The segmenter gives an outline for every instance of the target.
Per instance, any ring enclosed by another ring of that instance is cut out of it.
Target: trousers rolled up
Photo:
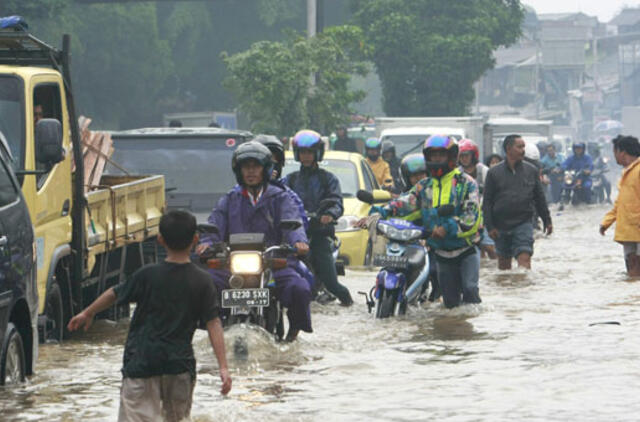
[[[311,288],[308,282],[300,276],[296,270],[290,267],[288,267],[274,272],[275,288],[276,297],[280,304],[287,309],[287,315],[291,329],[312,332],[310,310],[311,292]],[[231,275],[228,270],[215,270],[213,269],[209,271],[219,292],[230,288],[229,281]]]
[[[450,308],[456,307],[463,303],[481,303],[478,284],[479,280],[480,254],[477,248],[473,247],[473,252],[458,258],[448,259],[436,258],[437,266],[438,279],[445,307]]]
[[[352,299],[349,290],[343,285],[339,283],[335,266],[335,262],[333,257],[330,237],[319,235],[312,235],[310,241],[310,260],[317,280],[324,285],[329,292],[334,295],[343,303],[348,304],[352,303]]]

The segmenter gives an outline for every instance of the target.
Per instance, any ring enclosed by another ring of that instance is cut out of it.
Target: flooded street
[[[345,309],[335,304],[313,307],[314,335],[302,334],[294,345],[280,345],[252,329],[237,327],[227,333],[227,346],[234,385],[229,398],[221,398],[215,360],[203,331],[196,334],[195,345],[198,362],[198,378],[192,414],[195,421],[271,420],[276,421],[380,420],[411,421],[432,419],[464,421],[535,420],[636,420],[640,411],[638,359],[640,348],[640,282],[626,282],[621,247],[612,241],[613,229],[603,238],[598,233],[598,224],[607,208],[595,206],[552,213],[555,231],[551,238],[540,238],[536,241],[532,272],[513,271],[498,273],[495,262],[483,261],[480,284],[483,304],[446,311],[440,303],[412,309],[405,318],[375,321],[358,294],[355,306]],[[36,374],[25,387],[0,391],[1,420],[52,420],[85,421],[115,420],[117,415],[122,353],[127,324],[99,321],[88,334],[80,335],[62,345],[41,345]],[[375,273],[350,270],[344,282],[353,293],[371,289]],[[234,358],[231,350],[234,336],[248,335],[250,352],[246,361]]]

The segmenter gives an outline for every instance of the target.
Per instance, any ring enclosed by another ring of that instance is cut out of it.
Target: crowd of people
[[[125,283],[110,289],[68,323],[69,330],[88,329],[95,315],[115,303],[137,302],[125,349],[120,411],[120,420],[178,420],[189,415],[195,379],[195,362],[191,342],[196,327],[205,326],[220,367],[223,395],[231,389],[231,379],[227,367],[221,320],[220,293],[229,287],[230,273],[227,269],[204,271],[191,262],[190,251],[195,247],[198,255],[240,233],[264,233],[266,247],[285,243],[295,247],[295,256],[288,257],[287,266],[274,272],[276,298],[288,312],[289,328],[285,341],[295,341],[300,331],[313,332],[310,305],[321,285],[345,307],[354,303],[348,288],[338,281],[331,248],[335,222],[344,212],[339,179],[317,165],[323,160],[326,145],[318,132],[302,129],[291,140],[295,160],[301,164],[299,170],[282,179],[285,146],[277,137],[262,135],[237,147],[230,164],[238,185],[221,198],[208,220],[218,230],[199,239],[194,217],[185,211],[171,211],[161,218],[158,240],[168,250],[166,261],[141,268]],[[435,272],[431,300],[441,297],[446,308],[480,303],[479,274],[481,255],[496,258],[499,270],[510,269],[515,258],[518,266],[530,270],[534,246],[534,229],[539,218],[545,235],[553,234],[553,225],[546,199],[558,202],[561,171],[582,171],[586,181],[596,165],[582,143],[573,144],[573,155],[565,160],[552,145],[544,145],[544,154],[527,157],[525,140],[516,133],[503,138],[503,155],[489,154],[483,164],[475,141],[436,134],[425,139],[422,151],[397,158],[393,143],[375,138],[366,139],[364,154],[380,185],[394,194],[386,205],[372,207],[370,212],[382,218],[402,218],[422,226],[429,257]],[[615,241],[622,243],[628,274],[640,277],[640,145],[637,138],[619,136],[612,143],[616,163],[624,167],[614,208],[606,214],[599,229],[602,235],[616,221]],[[335,148],[357,153],[356,142],[339,129]],[[297,229],[283,229],[280,222],[294,220],[301,222]],[[371,221],[366,217],[355,224],[364,229]],[[312,281],[303,261],[313,268]]]

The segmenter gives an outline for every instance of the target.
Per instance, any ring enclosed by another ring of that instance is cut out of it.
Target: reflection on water
[[[447,310],[440,303],[413,308],[401,319],[376,320],[368,313],[361,297],[352,308],[313,305],[314,334],[302,334],[295,344],[278,343],[254,327],[236,326],[225,333],[234,386],[229,398],[219,396],[220,382],[213,353],[204,332],[197,332],[194,345],[198,361],[198,381],[194,396],[193,417],[195,421],[227,421],[259,419],[263,421],[387,420],[410,421],[432,419],[457,420],[569,420],[592,421],[637,419],[640,378],[636,369],[640,338],[637,334],[640,324],[640,283],[626,281],[621,247],[596,232],[604,209],[595,207],[566,211],[554,217],[554,236],[537,238],[532,272],[516,269],[498,273],[495,262],[484,261],[481,270],[481,295],[484,303]],[[117,415],[122,347],[126,334],[126,323],[115,324],[101,321],[89,332],[61,345],[43,345],[36,374],[27,385],[0,392],[1,420],[45,420],[91,421],[114,420]],[[376,274],[364,271],[353,271],[344,280],[353,292],[370,288]],[[230,352],[237,338],[247,343],[247,355],[235,356]]]

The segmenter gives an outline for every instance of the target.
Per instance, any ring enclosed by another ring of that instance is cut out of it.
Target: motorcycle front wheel
[[[376,311],[376,318],[386,318],[390,317],[394,315],[395,306],[396,302],[396,296],[395,291],[385,290],[381,294],[379,299],[378,304]]]

